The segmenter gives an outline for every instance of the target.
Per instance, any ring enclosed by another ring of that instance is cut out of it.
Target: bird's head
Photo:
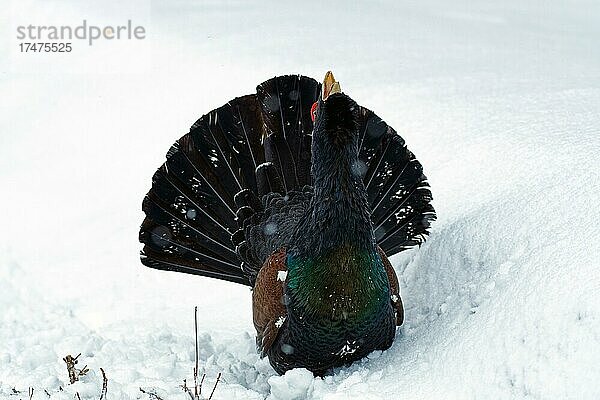
[[[358,107],[357,103],[341,91],[340,83],[336,80],[330,70],[325,76],[322,86],[322,91],[318,100],[313,105],[311,109],[311,117],[314,123],[314,129],[313,134],[316,139],[322,139],[336,147],[346,147],[355,143],[358,136]]]

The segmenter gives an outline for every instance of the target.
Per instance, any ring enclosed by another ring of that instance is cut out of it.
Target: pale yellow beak
[[[332,94],[337,93],[341,93],[341,88],[339,82],[336,81],[331,71],[328,71],[325,76],[322,87],[322,99],[325,100]]]

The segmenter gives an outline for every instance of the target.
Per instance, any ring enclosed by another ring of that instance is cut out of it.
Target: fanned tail
[[[297,75],[272,78],[257,87],[257,94],[237,98],[201,117],[168,151],[166,161],[154,174],[152,187],[144,199],[143,210],[147,215],[140,228],[139,240],[145,245],[140,255],[144,265],[154,268],[202,275],[252,286],[264,259],[264,255],[286,238],[312,197],[311,159],[312,123],[309,110],[319,96],[321,85],[313,79]],[[364,165],[357,166],[364,175],[377,242],[388,256],[420,243],[424,240],[436,212],[430,204],[431,194],[421,166],[396,132],[371,111],[360,107],[360,159]],[[277,235],[268,232],[271,226],[277,226]]]

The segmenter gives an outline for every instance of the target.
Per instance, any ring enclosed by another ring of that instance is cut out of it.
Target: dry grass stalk
[[[194,398],[198,400],[201,393],[201,383],[199,389],[197,380],[198,376],[199,361],[198,340],[198,335],[197,312],[197,306],[195,306],[194,311],[194,316],[195,338],[195,358],[194,379]]]
[[[81,354],[80,352],[76,357],[70,355],[64,356],[63,360],[67,365],[67,369],[69,377],[70,384],[72,384],[79,380],[79,377],[85,375],[89,370],[86,365],[82,369],[78,369],[75,367],[78,362],[78,359]]]
[[[208,399],[208,400],[212,400],[213,395],[220,380],[222,374],[220,373],[219,373],[210,395]]]
[[[100,368],[103,378],[103,384],[100,397],[100,400],[102,400],[106,399],[107,391],[108,380],[104,371],[103,368]]]
[[[201,393],[203,384],[207,374],[203,374],[200,381],[198,384],[199,364],[199,358],[198,335],[198,329],[197,306],[194,309],[194,317],[195,339],[195,365],[193,369],[194,388],[193,392],[187,385],[187,381],[185,378],[182,385],[180,386],[184,392],[188,394],[191,400],[202,400]],[[208,400],[211,400],[222,375],[223,374],[219,373]]]
[[[145,390],[142,388],[140,388],[140,391],[143,393],[148,395],[151,400],[163,400],[161,397],[156,394],[156,392],[149,390]]]

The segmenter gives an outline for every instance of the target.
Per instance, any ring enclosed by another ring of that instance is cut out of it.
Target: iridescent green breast
[[[286,321],[269,352],[270,362],[278,372],[282,373],[291,368],[302,366],[318,374],[322,374],[331,369],[364,357],[376,349],[387,349],[392,343],[395,333],[394,312],[391,305],[388,279],[380,257],[376,252],[358,251],[350,246],[344,246],[312,258],[300,256],[292,250],[287,253],[287,273],[284,299],[287,309]]]
[[[342,246],[315,257],[302,257],[290,252],[287,261],[288,274],[287,279],[287,294],[294,300],[293,308],[300,310],[312,317],[335,321],[345,320],[358,322],[366,320],[380,309],[382,305],[389,301],[389,283],[380,257],[376,251],[359,250],[350,246]]]

